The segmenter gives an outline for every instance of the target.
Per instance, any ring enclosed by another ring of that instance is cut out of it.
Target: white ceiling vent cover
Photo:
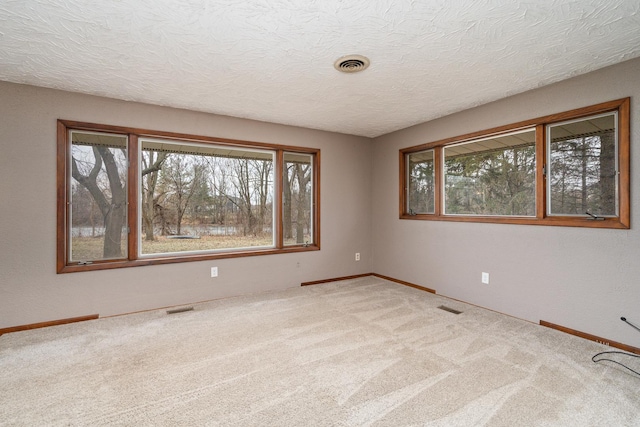
[[[353,73],[365,70],[370,64],[369,59],[361,55],[348,55],[340,58],[334,63],[334,67],[339,71],[347,73]]]

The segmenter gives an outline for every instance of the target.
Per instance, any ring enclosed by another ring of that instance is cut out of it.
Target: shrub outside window
[[[630,155],[629,98],[626,98],[448,139],[424,144],[400,150],[400,219],[507,223],[518,224],[570,226],[626,229],[630,227]],[[419,167],[426,169],[426,165],[433,168],[433,174],[420,172]]]
[[[97,125],[59,120],[58,125],[58,220],[57,269],[58,273],[223,258],[315,250],[319,250],[319,150],[315,149],[158,132],[104,125]]]

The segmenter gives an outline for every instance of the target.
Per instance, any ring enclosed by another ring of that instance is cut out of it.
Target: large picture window
[[[604,228],[629,228],[629,99],[627,98],[449,139],[400,150],[400,177],[402,185],[400,193],[400,218],[412,219],[576,226]]]
[[[58,123],[58,272],[67,272],[197,260],[314,250],[319,250],[319,150],[157,132],[63,121]]]
[[[142,201],[140,210],[141,224],[141,234],[140,255],[171,254],[186,252],[241,250],[249,248],[275,248],[274,212],[273,208],[275,152],[241,149],[232,149],[220,146],[141,138],[141,191]]]

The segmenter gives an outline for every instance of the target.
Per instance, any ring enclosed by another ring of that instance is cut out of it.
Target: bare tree
[[[267,223],[267,215],[269,212],[269,191],[272,181],[272,161],[256,160],[251,160],[250,165],[252,170],[256,176],[256,185],[258,193],[259,209],[258,213],[259,221],[259,232],[263,232],[265,224]],[[271,221],[269,218],[269,224]]]
[[[309,164],[304,165],[296,162],[295,167],[295,175],[296,175],[298,190],[296,211],[297,209],[296,228],[296,243],[300,244],[305,243],[304,238],[305,225],[309,228],[311,224],[306,224],[306,213],[308,209],[309,202],[306,190],[311,178],[311,165]]]
[[[289,176],[290,172],[293,176],[296,170],[293,164],[286,166],[283,172],[283,229],[284,239],[291,239],[293,236],[292,207],[292,177]]]
[[[105,235],[103,247],[103,257],[108,258],[117,258],[122,256],[122,232],[126,216],[126,187],[121,180],[118,165],[110,148],[102,146],[92,146],[95,162],[90,171],[81,172],[76,158],[72,156],[72,177],[81,185],[88,190],[98,207],[102,215],[105,228]],[[108,190],[100,188],[98,180],[103,166],[108,179]]]
[[[226,225],[229,211],[228,207],[231,202],[230,196],[228,193],[228,159],[213,156],[205,159],[209,169],[207,174],[209,181],[208,183],[212,191],[212,204],[213,222],[219,224]]]
[[[310,230],[310,220],[309,213],[311,197],[309,187],[311,176],[311,163],[290,162],[285,162],[285,170],[283,174],[283,229],[284,239],[291,239],[295,237],[297,245],[305,243],[305,230]],[[294,222],[295,224],[295,234],[294,231]]]
[[[163,164],[169,155],[165,152],[157,152],[150,150],[145,150],[142,154],[142,165],[143,169],[141,174],[143,178],[142,201],[142,223],[146,241],[155,241],[154,230],[154,220],[156,209],[155,205],[157,200],[155,193],[159,174]]]
[[[249,160],[245,159],[236,159],[233,161],[234,177],[232,181],[238,195],[239,202],[232,201],[239,207],[238,217],[238,221],[242,228],[243,235],[255,234],[255,230],[257,221],[254,214],[252,204],[252,195],[253,191],[250,173]]]
[[[162,176],[168,186],[170,193],[169,202],[173,207],[176,218],[176,234],[182,235],[182,221],[191,199],[195,193],[198,187],[197,182],[203,178],[203,165],[200,164],[195,157],[180,155],[173,155],[166,161]]]

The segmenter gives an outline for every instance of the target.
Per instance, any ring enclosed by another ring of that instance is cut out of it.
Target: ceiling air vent
[[[350,55],[339,58],[334,64],[334,67],[339,71],[347,73],[353,73],[365,70],[370,64],[369,59],[361,55]]]

